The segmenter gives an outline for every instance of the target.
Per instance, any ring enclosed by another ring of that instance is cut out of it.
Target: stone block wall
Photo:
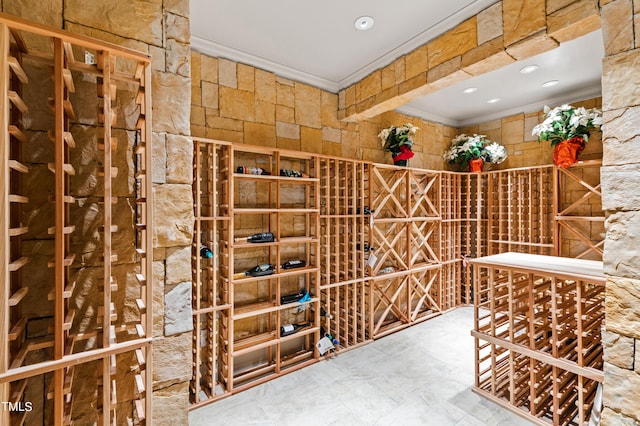
[[[603,63],[603,91],[602,102],[604,114],[603,147],[603,167],[601,173],[604,208],[607,214],[604,260],[607,277],[606,312],[606,329],[604,336],[605,375],[603,425],[640,425],[640,329],[640,104],[639,100],[640,74],[640,0],[601,0],[602,25],[606,56]]]
[[[598,0],[501,0],[441,35],[395,60],[391,63],[339,92],[339,118],[354,121],[366,119],[386,112],[431,92],[497,69],[515,61],[525,59],[555,48],[561,43],[572,40],[600,28]]]
[[[355,123],[344,122],[338,119],[338,95],[301,83],[293,81],[254,67],[220,58],[215,58],[193,51],[191,55],[192,71],[192,85],[191,128],[193,136],[316,153],[326,155],[366,160],[381,163],[392,163],[390,154],[382,150],[381,143],[377,135],[382,128],[410,122],[420,128],[414,145],[415,157],[409,162],[412,166],[437,170],[442,168],[442,154],[457,131],[451,127],[392,112]]]
[[[193,212],[191,186],[192,142],[190,136],[190,59],[189,0],[170,0],[87,2],[79,0],[5,0],[0,5],[0,11],[36,22],[121,45],[149,54],[152,60],[153,134],[152,138],[155,226],[154,238],[153,311],[154,318],[153,337],[153,424],[187,424],[189,400],[188,385],[191,374],[191,332],[190,291],[191,283],[190,256],[193,226]],[[128,263],[134,255],[125,248],[133,245],[127,240],[133,233],[134,220],[125,202],[114,206],[114,220],[122,231],[114,235],[114,244],[122,244],[123,259],[113,272],[119,276],[123,294],[136,294],[135,263]],[[133,160],[131,148],[134,136],[115,133],[119,140],[119,149],[115,161],[119,161],[122,174],[114,183],[117,191],[128,191],[128,164]],[[96,182],[97,167],[88,166],[73,181],[76,192],[90,191],[91,182]],[[127,412],[131,413],[131,402],[126,408],[127,398],[132,399],[130,386],[125,386],[118,394],[120,404],[118,423],[126,423]],[[72,130],[79,140],[95,140],[90,122],[83,122],[81,113],[78,125]],[[73,409],[87,422],[95,415],[95,407],[87,406]],[[31,162],[46,163],[49,150],[33,150]],[[46,136],[33,133],[33,142],[44,149],[50,144]],[[77,109],[86,100],[81,88],[72,100]],[[24,247],[39,246],[44,258],[51,255],[44,242],[35,242]],[[90,143],[74,161],[87,163],[82,156],[91,154]],[[86,207],[77,214],[90,221],[91,209]],[[127,120],[126,104],[117,105],[122,112],[118,119]],[[85,241],[73,241],[81,249],[90,244],[90,234]],[[77,401],[83,401],[82,389],[74,389]],[[46,261],[34,263],[46,271]],[[46,74],[41,84],[51,84]],[[126,302],[120,315],[127,316]],[[82,274],[92,275],[90,270],[79,270]],[[40,125],[35,122],[29,125],[36,130]],[[46,279],[41,272],[35,276]]]

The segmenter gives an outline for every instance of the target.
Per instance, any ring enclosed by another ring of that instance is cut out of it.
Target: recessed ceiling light
[[[476,92],[478,89],[475,87],[470,87],[463,90],[463,93],[468,94],[470,94]]]
[[[538,69],[538,66],[536,65],[530,65],[523,67],[520,71],[520,73],[525,74],[527,74],[533,72]]]
[[[368,16],[361,16],[355,20],[354,25],[357,30],[361,30],[362,31],[370,29],[374,24],[374,21],[372,17]]]
[[[542,87],[551,87],[556,85],[560,83],[559,82],[558,80],[551,80],[542,84]]]
[[[493,98],[489,100],[486,102],[492,104],[495,103],[496,103],[500,101],[500,98]]]

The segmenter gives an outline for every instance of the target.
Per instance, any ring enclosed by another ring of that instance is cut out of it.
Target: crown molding
[[[396,112],[414,117],[420,118],[431,122],[438,123],[448,126],[453,127],[458,127],[460,122],[457,120],[448,118],[435,114],[412,107],[408,106],[403,106],[393,110]]]
[[[191,35],[191,48],[201,53],[216,57],[228,59],[237,62],[246,64],[275,73],[278,76],[301,82],[334,93],[338,92],[339,88],[336,82],[302,71],[238,50],[229,47],[203,38],[198,36]]]
[[[395,109],[396,112],[457,128],[466,127],[499,119],[521,113],[525,114],[535,112],[542,111],[545,105],[551,106],[581,101],[598,97],[602,95],[601,85],[598,84],[585,87],[567,94],[516,107],[503,110],[493,113],[475,117],[471,119],[459,120],[451,119],[434,114],[412,107],[403,106]]]
[[[469,18],[497,2],[496,0],[477,0],[471,4],[462,8],[416,36],[341,80],[335,81],[327,79],[254,55],[211,41],[195,35],[191,35],[191,49],[215,57],[219,57],[254,66],[274,73],[279,76],[304,83],[336,94],[341,90],[361,80],[372,72],[389,64],[399,57],[412,51],[420,46],[437,37]]]
[[[341,80],[336,85],[341,89],[346,88],[359,81],[376,70],[382,68],[401,56],[410,52],[450,30],[467,19],[477,15],[481,11],[498,2],[497,0],[476,0],[475,2],[460,9],[439,22],[406,42]]]

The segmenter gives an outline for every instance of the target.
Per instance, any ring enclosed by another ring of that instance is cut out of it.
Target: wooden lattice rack
[[[151,383],[150,347],[151,313],[146,310],[151,300],[151,266],[152,253],[150,156],[148,144],[151,133],[150,109],[150,57],[131,50],[35,24],[0,13],[0,67],[3,76],[0,89],[3,102],[0,131],[0,204],[4,210],[0,216],[0,255],[5,261],[0,272],[0,400],[14,405],[0,413],[0,424],[60,424],[83,423],[118,424],[126,423],[145,424],[151,413],[151,399],[146,390]],[[84,63],[85,52],[93,55],[96,63]],[[133,389],[126,396],[115,391]]]
[[[205,404],[317,361],[320,357],[311,344],[326,333],[341,342],[332,353],[352,349],[456,307],[474,304],[473,273],[467,260],[505,251],[550,254],[563,242],[564,233],[554,232],[563,214],[573,211],[564,199],[557,200],[566,182],[552,166],[474,173],[460,173],[404,168],[353,160],[195,138],[194,186],[196,221],[194,248],[194,374],[192,384],[193,408]],[[278,304],[276,291],[285,292],[282,279],[278,274],[261,279],[235,280],[228,278],[261,262],[278,263],[286,246],[303,244],[305,248],[296,254],[315,267],[301,286],[311,291],[309,340],[301,346],[300,357],[287,364],[277,355],[283,343],[274,335],[279,319],[274,313],[287,311]],[[273,172],[288,167],[304,170],[309,179],[234,174],[236,166],[260,167]],[[233,244],[234,238],[266,231],[277,234],[274,244]],[[198,252],[203,243],[216,254],[212,259],[202,259]],[[574,190],[598,191],[598,183],[589,182],[586,186],[578,182]],[[575,193],[571,196],[591,201],[596,198]],[[245,282],[252,284],[251,290],[241,290]],[[258,310],[252,299],[263,304]],[[289,166],[280,166],[287,157]],[[251,365],[258,357],[263,361]]]
[[[475,391],[540,425],[584,425],[589,420],[598,384],[604,381],[601,336],[604,314],[605,279],[601,261],[597,261],[520,253],[504,253],[472,260],[475,271],[475,319],[476,375]]]

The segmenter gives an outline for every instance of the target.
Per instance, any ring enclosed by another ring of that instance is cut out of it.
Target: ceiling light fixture
[[[525,74],[531,73],[538,69],[538,66],[536,65],[531,65],[523,67],[520,71],[520,73]]]
[[[489,100],[486,102],[492,104],[495,103],[496,103],[500,101],[500,98],[493,98]]]
[[[354,25],[357,30],[361,30],[362,31],[370,29],[374,24],[374,21],[372,17],[368,16],[361,16],[355,20]]]
[[[478,89],[475,87],[470,87],[463,90],[463,93],[468,94],[470,94],[476,92]]]
[[[558,80],[551,80],[542,84],[542,87],[546,87],[545,88],[554,86],[560,83],[559,82]]]

